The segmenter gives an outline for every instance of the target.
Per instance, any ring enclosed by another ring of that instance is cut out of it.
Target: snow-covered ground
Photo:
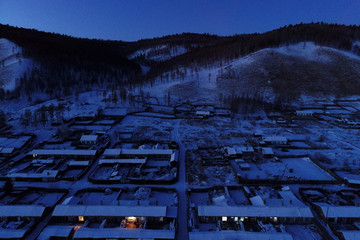
[[[186,48],[184,46],[178,45],[180,46],[159,45],[151,48],[145,49],[140,49],[128,56],[130,58],[128,59],[133,59],[142,55],[143,55],[145,59],[147,59],[155,61],[163,61],[168,60],[176,56],[181,55],[187,52]]]
[[[3,88],[5,90],[14,90],[17,84],[16,80],[23,76],[23,74],[29,70],[33,65],[33,60],[26,58],[22,55],[22,51],[21,47],[10,41],[1,37],[0,42],[0,88]]]
[[[208,68],[202,68],[195,65],[187,68],[179,68],[180,75],[175,75],[175,71],[166,73],[162,77],[158,77],[155,83],[141,89],[146,92],[150,92],[152,95],[162,99],[170,93],[173,102],[183,101],[219,103],[220,96],[229,96],[233,93],[242,94],[238,91],[244,91],[250,93],[257,93],[261,95],[268,101],[274,101],[274,94],[271,87],[271,82],[268,82],[269,86],[264,86],[263,80],[258,80],[248,76],[256,72],[261,78],[265,78],[270,74],[262,66],[261,62],[275,54],[282,56],[292,57],[295,59],[301,59],[309,62],[322,63],[328,63],[336,60],[340,57],[350,62],[353,61],[360,62],[360,57],[352,53],[328,47],[319,46],[311,42],[301,42],[301,43],[273,48],[267,48],[225,63],[217,63]],[[324,99],[334,100],[335,96],[322,94],[317,96],[303,94],[298,100],[297,104],[302,104],[314,103],[315,100]],[[225,75],[225,80],[217,77]]]

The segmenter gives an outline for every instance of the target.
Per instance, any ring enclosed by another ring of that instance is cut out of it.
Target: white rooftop
[[[146,163],[147,158],[141,158],[137,159],[100,159],[99,162],[100,166],[102,164],[141,164]]]
[[[60,226],[49,225],[51,226],[46,226],[42,231],[40,235],[38,236],[37,240],[48,240],[52,238],[50,237],[57,237],[68,238],[73,228],[73,226],[64,226],[58,225]]]
[[[91,238],[92,239],[108,239],[113,238],[118,239],[116,238],[123,239],[175,239],[175,230],[164,230],[142,229],[118,228],[101,228],[103,229],[95,228],[89,228],[83,227],[75,231],[74,238],[85,239]]]
[[[238,217],[242,216],[247,217],[295,217],[293,218],[299,217],[303,217],[312,218],[313,216],[311,211],[309,207],[272,207],[264,206],[266,207],[258,206],[213,206],[203,205],[198,207],[198,216],[231,216]]]
[[[71,150],[63,149],[65,150],[51,149],[35,149],[28,153],[28,155],[52,155],[56,156],[61,155],[69,155],[88,156],[95,156],[96,154],[96,150],[90,150],[76,149]]]
[[[287,138],[282,136],[267,136],[263,138],[263,141],[268,142],[287,142]]]
[[[250,202],[251,202],[253,206],[265,206],[263,199],[259,196],[258,195],[250,198]]]
[[[121,149],[121,154],[128,155],[170,155],[174,153],[174,150],[172,149]]]
[[[195,232],[189,232],[189,240],[199,240],[197,239],[215,240],[260,240],[258,239],[265,240],[293,240],[292,236],[291,235],[287,233],[271,232],[255,232],[239,231],[227,230],[223,230],[221,231],[217,231]]]
[[[262,153],[268,155],[273,155],[274,153],[271,147],[263,147],[262,149]]]
[[[45,211],[45,207],[36,205],[3,205],[1,206],[0,207],[0,217],[41,217]]]
[[[11,154],[14,150],[16,148],[7,148],[5,147],[1,149],[0,152],[0,153],[5,154]]]
[[[24,236],[26,232],[26,230],[24,229],[6,229],[0,228],[0,238],[5,239],[22,239]]]
[[[320,206],[323,213],[326,218],[360,218],[360,207],[358,206],[335,206],[329,205],[325,203],[314,203],[319,206]]]
[[[45,170],[39,173],[33,172],[23,172],[11,173],[7,174],[7,177],[12,178],[54,178],[57,176],[58,172],[58,170]]]
[[[342,233],[345,240],[359,240],[360,238],[360,231],[356,230],[340,230],[342,231],[338,231]]]
[[[91,161],[78,161],[72,160],[68,162],[68,165],[71,166],[88,166],[90,162]]]
[[[195,114],[198,115],[203,115],[207,116],[210,115],[210,111],[205,111],[199,110],[198,112],[197,110]]]
[[[81,143],[83,141],[96,141],[98,137],[97,135],[82,135],[81,140],[80,138]]]
[[[311,110],[296,110],[296,114],[301,114],[308,115],[309,113],[309,115],[313,114],[313,111]]]
[[[104,155],[120,155],[121,151],[121,149],[105,149],[103,156]]]
[[[57,205],[54,211],[52,216],[123,216],[156,217],[164,217],[168,216],[167,212],[168,208],[167,206],[136,206],[102,205],[86,205],[88,206],[80,205]]]

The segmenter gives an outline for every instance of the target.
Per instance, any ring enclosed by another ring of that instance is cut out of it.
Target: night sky
[[[222,35],[230,35],[243,33],[264,32],[290,24],[316,22],[347,24],[360,24],[360,0],[354,0],[236,0],[120,0],[0,0],[0,23],[9,25],[65,34],[80,37],[131,41],[146,38],[159,37],[166,35],[185,32],[206,33]]]

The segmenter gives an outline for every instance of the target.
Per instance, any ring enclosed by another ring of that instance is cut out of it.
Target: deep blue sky
[[[176,33],[186,32],[207,33],[223,35],[231,35],[239,33],[265,32],[286,25],[291,24],[323,21],[330,23],[353,24],[360,25],[360,0],[217,0],[0,0],[0,23],[27,28],[33,28],[45,31],[61,33],[74,36],[93,38],[131,41],[143,38],[151,38]]]

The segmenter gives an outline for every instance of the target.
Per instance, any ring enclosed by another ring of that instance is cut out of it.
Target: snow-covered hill
[[[5,90],[14,90],[16,87],[16,79],[19,79],[27,70],[31,68],[33,64],[32,60],[26,58],[22,55],[22,51],[21,47],[10,41],[6,39],[2,38],[0,41],[0,88],[3,88]]]
[[[186,100],[217,103],[222,97],[234,94],[240,95],[244,93],[251,95],[259,94],[269,101],[274,101],[275,95],[288,96],[293,100],[305,96],[334,96],[343,94],[347,95],[358,94],[360,83],[360,57],[352,53],[328,47],[318,46],[311,42],[304,42],[296,44],[274,48],[266,48],[235,60],[225,63],[216,63],[213,67],[205,69],[194,66],[190,68],[182,69],[165,74],[157,80],[157,84],[144,90],[162,97],[170,93],[172,99],[182,101]]]

